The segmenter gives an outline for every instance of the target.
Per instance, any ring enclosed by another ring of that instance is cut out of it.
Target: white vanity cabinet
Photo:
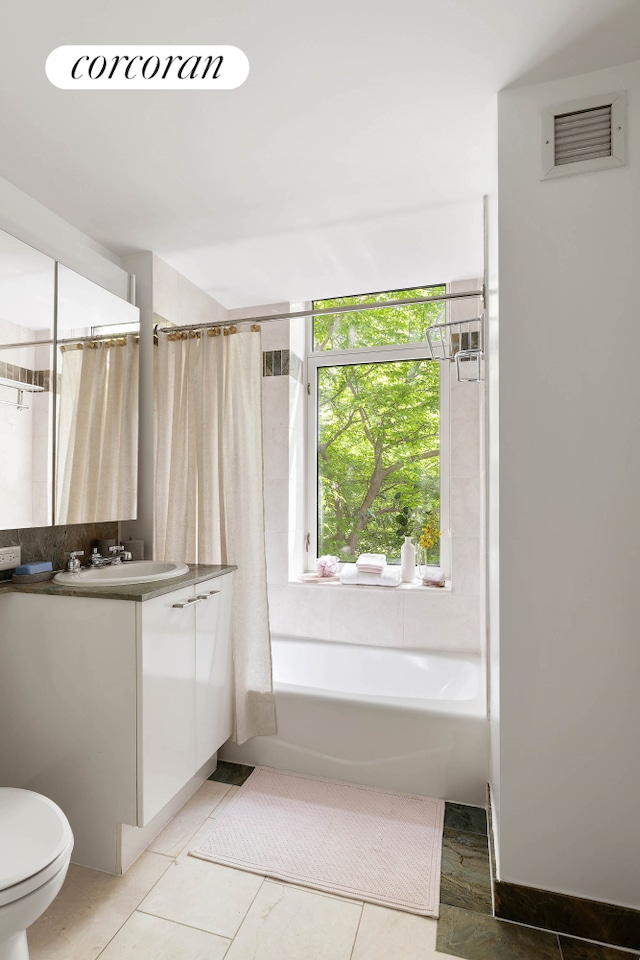
[[[0,598],[0,783],[42,792],[59,804],[69,818],[75,839],[72,861],[112,873],[122,873],[215,767],[215,754],[232,732],[231,571],[184,585],[147,599],[121,599],[47,593],[5,592]]]
[[[231,736],[233,731],[233,671],[231,641],[231,573],[224,577],[197,584],[196,595],[198,601],[194,608],[196,623],[195,679],[196,726],[196,766],[198,770]]]
[[[138,698],[138,825],[147,824],[232,734],[232,668],[230,639],[231,619],[231,573],[141,603],[139,691]]]

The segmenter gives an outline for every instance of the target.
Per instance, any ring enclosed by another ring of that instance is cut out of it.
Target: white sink
[[[163,561],[140,560],[142,561],[127,561],[102,567],[84,568],[77,572],[60,572],[54,576],[53,582],[74,587],[88,587],[125,585],[174,578],[187,573],[189,569],[186,563]]]

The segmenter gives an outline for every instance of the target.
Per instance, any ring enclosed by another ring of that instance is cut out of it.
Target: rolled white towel
[[[348,563],[343,565],[340,575],[340,582],[349,585],[372,585],[396,587],[400,584],[401,574],[400,565],[394,566],[386,565],[381,573],[374,573],[362,572],[358,569],[356,564]]]
[[[359,556],[355,565],[359,572],[382,574],[386,566],[386,555],[378,554],[364,553]]]

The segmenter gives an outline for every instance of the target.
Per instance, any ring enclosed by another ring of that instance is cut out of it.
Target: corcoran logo
[[[246,80],[249,72],[249,62],[244,52],[234,46],[215,46],[123,45],[68,45],[58,47],[49,54],[45,66],[47,77],[52,84],[62,89],[95,89],[108,90],[153,89],[208,90],[237,88]]]

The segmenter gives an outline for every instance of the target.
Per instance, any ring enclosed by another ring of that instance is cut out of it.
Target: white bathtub
[[[274,737],[257,737],[240,746],[229,742],[221,749],[219,758],[239,763],[258,764],[464,803],[485,806],[488,775],[489,730],[486,716],[485,685],[480,659],[470,655],[432,653],[300,639],[272,637],[273,666],[278,732]]]

